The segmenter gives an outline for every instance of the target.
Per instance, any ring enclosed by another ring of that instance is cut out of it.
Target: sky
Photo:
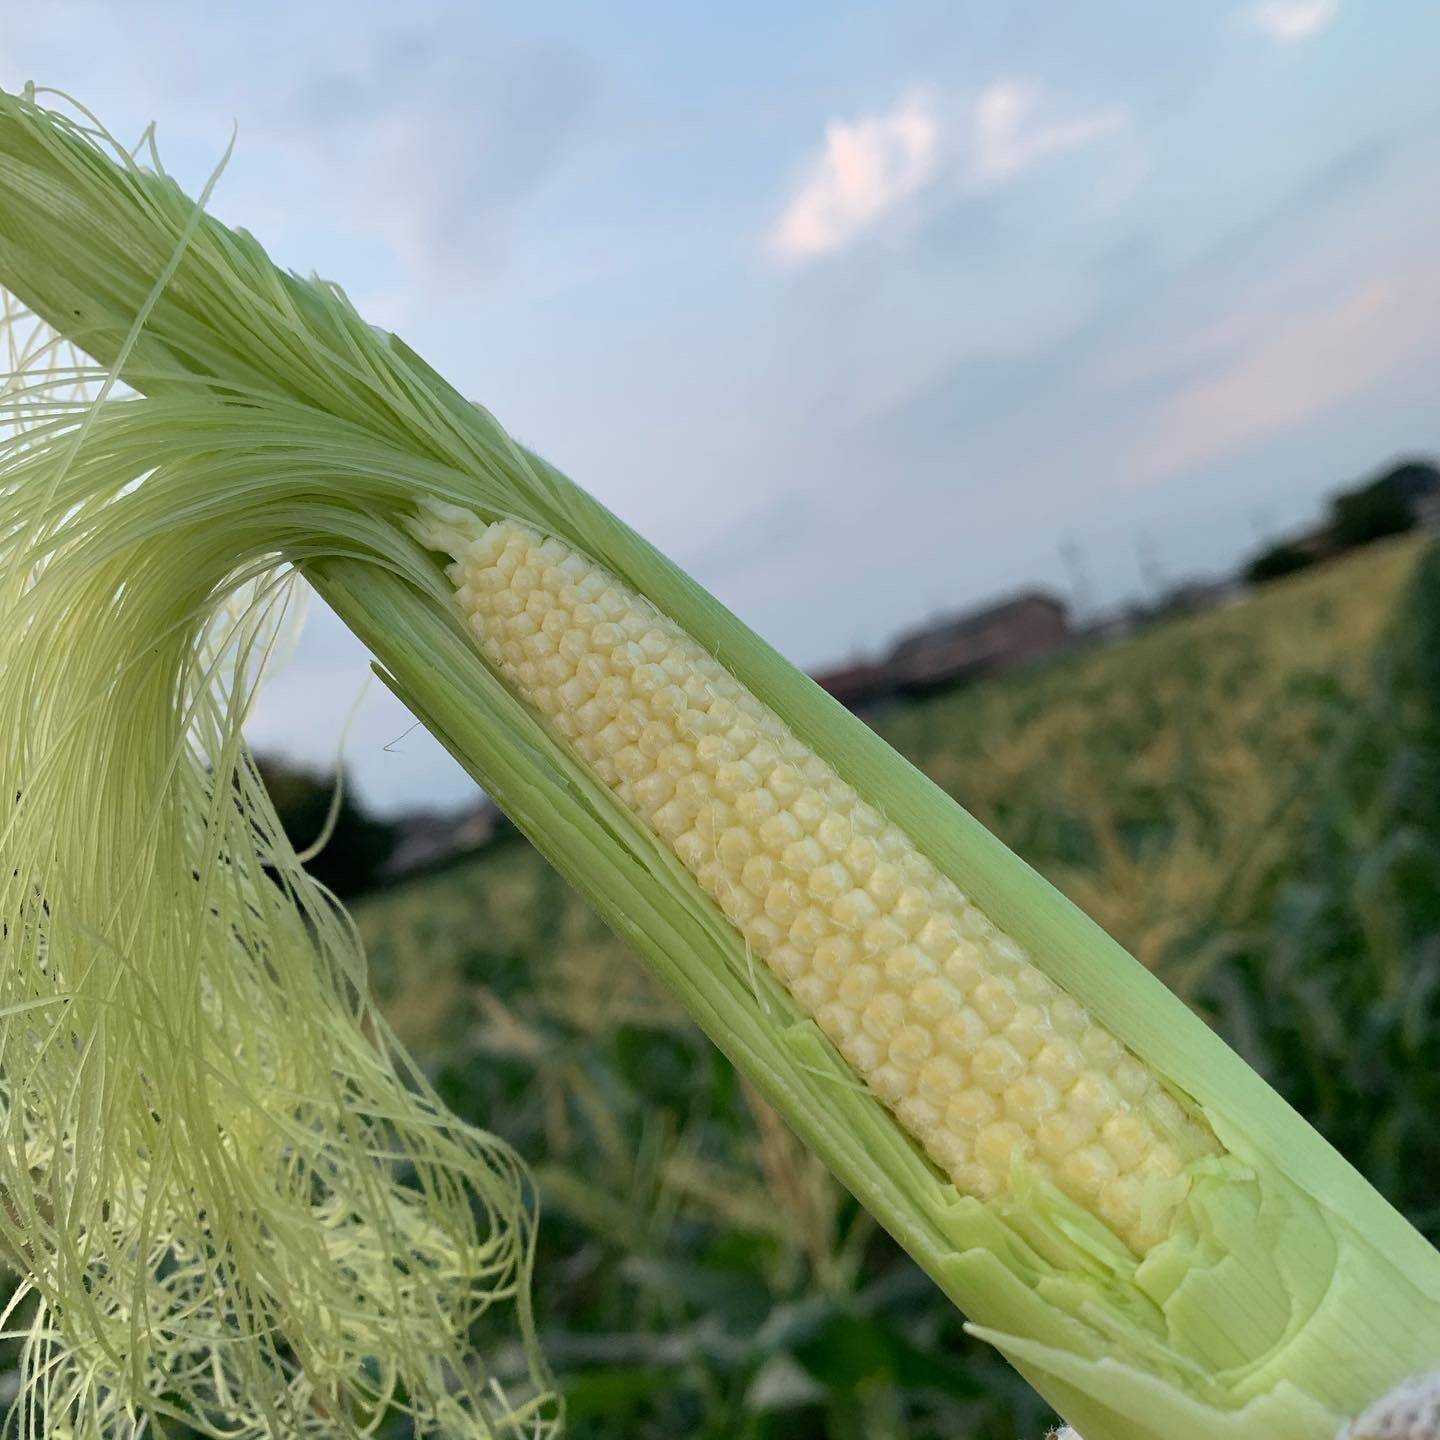
[[[167,167],[197,191],[238,134],[211,208],[255,233],[281,263],[340,282],[371,321],[398,333],[458,386],[664,549],[797,663],[812,668],[879,650],[906,625],[1035,583],[1091,612],[1167,583],[1217,570],[1317,513],[1327,492],[1399,454],[1440,450],[1440,100],[1433,81],[1440,8],[1417,0],[1240,0],[1236,3],[967,3],[485,4],[327,0],[49,2],[0,12],[0,86],[32,80],[70,92],[124,136],[155,122]],[[474,787],[368,673],[365,651],[317,604],[291,659],[264,691],[249,726],[254,745],[328,767],[340,753],[363,799],[382,811],[466,804]]]

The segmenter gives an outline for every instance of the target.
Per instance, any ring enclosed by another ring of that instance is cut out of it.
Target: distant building
[[[932,689],[1034,660],[1067,645],[1072,637],[1065,603],[1048,593],[1031,590],[979,611],[948,618],[901,638],[884,664],[896,689],[913,693]]]
[[[397,823],[395,846],[382,868],[385,878],[394,878],[421,870],[444,858],[450,853],[454,821],[449,817],[426,813],[406,815]]]
[[[424,812],[406,816],[397,823],[395,845],[381,872],[387,880],[392,880],[440,865],[459,855],[482,848],[493,839],[503,820],[502,812],[491,801],[482,798],[475,806],[458,812],[446,813]]]
[[[834,698],[849,709],[858,713],[872,708],[895,696],[895,686],[887,663],[856,662],[846,666],[814,674],[812,678]]]
[[[455,840],[459,849],[476,849],[488,844],[493,840],[506,818],[500,808],[487,798],[482,798],[478,804],[460,817],[455,829]]]
[[[1144,628],[1149,618],[1148,612],[1144,607],[1134,604],[1127,604],[1113,611],[1096,617],[1074,632],[1074,642],[1078,644],[1105,644],[1127,638]]]
[[[1198,613],[1243,599],[1244,587],[1238,577],[1227,577],[1185,580],[1173,586],[1153,608],[1152,613],[1158,618]]]

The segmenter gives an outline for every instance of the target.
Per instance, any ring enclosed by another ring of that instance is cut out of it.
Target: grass
[[[1413,539],[1381,546],[1275,586],[1241,605],[1168,624],[1135,639],[889,712],[877,725],[893,743],[1168,980],[1434,1235],[1440,1218],[1426,1178],[1440,1173],[1440,1142],[1429,1123],[1440,1098],[1440,870],[1436,706],[1440,696],[1440,568]],[[579,1436],[992,1437],[1039,1436],[1047,1418],[1004,1367],[964,1339],[953,1311],[802,1149],[528,845],[513,839],[465,863],[370,899],[358,913],[387,1011],[461,1113],[506,1135],[535,1166],[546,1210],[539,1302]]]

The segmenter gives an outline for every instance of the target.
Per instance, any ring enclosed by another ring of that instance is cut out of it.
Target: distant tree
[[[1431,460],[1424,458],[1411,458],[1394,463],[1381,477],[1378,482],[1398,491],[1412,501],[1440,490],[1440,468]]]
[[[1315,563],[1318,557],[1314,552],[1288,543],[1278,543],[1259,553],[1247,563],[1243,572],[1245,580],[1252,585],[1259,585],[1299,571]]]
[[[1368,483],[1340,493],[1332,501],[1331,531],[1336,548],[1354,548],[1413,528],[1416,523],[1414,500],[1440,485],[1440,474],[1429,462],[1409,461],[1396,466]]]
[[[341,898],[350,898],[376,886],[379,871],[395,845],[395,827],[368,814],[342,779],[342,799],[332,834],[322,849],[306,865],[310,874]],[[333,798],[334,780],[274,756],[257,758],[259,768],[290,843],[298,850],[308,849],[322,834]]]

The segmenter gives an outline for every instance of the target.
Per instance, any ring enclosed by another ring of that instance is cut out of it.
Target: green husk
[[[334,287],[277,271],[254,240],[204,217],[175,185],[96,132],[44,110],[30,96],[0,98],[0,283],[137,393],[97,405],[43,405],[5,455],[0,516],[5,614],[33,609],[56,627],[94,626],[86,645],[54,651],[23,640],[7,653],[0,708],[19,732],[42,731],[51,681],[94,698],[50,751],[15,743],[4,783],[25,799],[47,770],[84,775],[45,800],[46,823],[97,826],[117,841],[156,814],[206,817],[166,838],[167,863],[192,855],[203,880],[225,866],[194,849],[220,827],[227,865],[257,872],[251,853],[282,867],[295,917],[257,917],[254,943],[341,956],[347,983],[359,986],[353,947],[286,855],[237,742],[244,696],[259,641],[212,675],[212,616],[233,613],[262,635],[255,602],[289,566],[302,572],[379,658],[382,676],[673,991],[704,1029],[957,1304],[1089,1440],[1329,1440],[1340,1421],[1440,1354],[1440,1255],[1162,985],[958,807],[631,530],[461,397],[396,338],[370,329]],[[438,563],[409,529],[425,501],[523,521],[587,553],[679,623],[915,841],[991,918],[1208,1121],[1226,1150],[1197,1181],[1178,1233],[1140,1262],[1075,1205],[1037,1185],[1017,1203],[987,1205],[956,1193],[791,1002],[676,860],[485,666],[460,622]],[[176,903],[104,846],[67,851],[90,928],[104,934],[113,892],[158,915]],[[0,1226],[15,1244],[64,1241],[25,1197],[43,1188],[7,1146],[0,1178],[21,1212]],[[5,861],[64,877],[36,833],[11,823]],[[150,1024],[157,971],[147,938],[124,1035]],[[167,736],[146,767],[119,753],[120,735],[138,727]],[[168,1107],[202,1062],[183,1046],[158,1096]],[[129,686],[160,635],[172,683]],[[32,1022],[0,1016],[0,1072],[12,1076],[14,1036]],[[327,1007],[318,984],[312,1043],[354,1019]],[[56,1329],[70,1346],[85,1338],[86,1317],[61,1305]],[[258,1080],[248,1072],[226,1123],[242,1128]],[[97,1005],[89,1033],[113,1045],[112,1011]],[[197,1023],[194,996],[167,1009],[174,1027]],[[206,760],[184,772],[166,766],[180,747]],[[70,749],[80,743],[112,762],[84,767]],[[276,1044],[296,1041],[273,1003]],[[14,885],[4,896],[11,924],[24,897]],[[122,688],[133,713],[99,701]],[[12,1131],[25,1103],[7,1094]],[[147,1404],[139,1375],[126,1404]]]

